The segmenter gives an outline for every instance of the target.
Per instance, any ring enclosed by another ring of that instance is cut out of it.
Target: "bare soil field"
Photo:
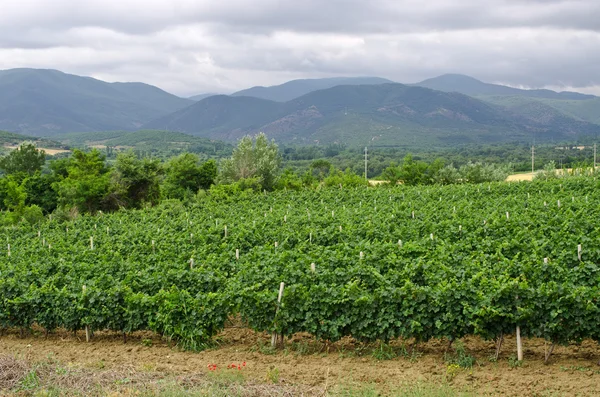
[[[115,395],[129,395],[131,391],[160,380],[171,379],[189,386],[208,377],[222,376],[242,379],[247,387],[270,387],[269,392],[254,395],[349,395],[335,393],[345,387],[368,387],[377,391],[377,395],[390,395],[407,386],[423,384],[444,386],[453,391],[479,396],[600,396],[600,348],[596,342],[584,341],[580,346],[556,347],[548,365],[544,365],[544,352],[547,347],[542,339],[524,339],[524,361],[518,366],[514,362],[515,346],[514,337],[506,337],[498,361],[493,360],[495,342],[469,337],[463,341],[467,353],[477,359],[472,368],[465,369],[450,365],[443,355],[448,342],[436,341],[419,344],[411,355],[410,343],[392,342],[393,357],[377,354],[379,344],[365,345],[349,339],[328,345],[314,341],[309,335],[295,335],[287,341],[285,347],[276,351],[270,350],[270,337],[244,328],[228,328],[216,338],[217,346],[199,353],[181,351],[152,334],[140,333],[130,336],[125,344],[120,334],[97,332],[88,344],[82,332],[75,336],[67,332],[58,332],[45,338],[42,332],[34,332],[34,336],[20,338],[18,332],[10,332],[0,338],[0,358],[15,358],[27,363],[46,362],[50,360],[66,368],[76,368],[88,374],[82,384],[88,385],[108,379],[102,390],[114,390]],[[0,368],[0,396],[3,385],[2,368]]]
[[[47,155],[55,155],[61,153],[66,153],[70,152],[70,150],[62,149],[55,149],[39,147],[37,149],[45,151]],[[10,149],[15,149],[19,147],[17,146],[5,146],[5,148]]]

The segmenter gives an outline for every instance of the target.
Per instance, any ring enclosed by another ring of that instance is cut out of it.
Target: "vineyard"
[[[600,340],[600,225],[600,188],[592,178],[573,178],[568,180],[511,184],[457,185],[448,187],[327,189],[225,198],[210,197],[190,207],[168,200],[156,208],[80,217],[73,221],[50,220],[40,226],[20,226],[1,230],[4,245],[0,251],[0,327],[25,330],[35,324],[47,330],[110,330],[126,334],[143,329],[159,333],[186,349],[199,350],[207,346],[230,318],[237,317],[251,329],[287,335],[305,331],[321,341],[336,341],[348,335],[361,341],[388,340],[399,338],[427,341],[433,338],[453,340],[469,335],[499,340],[519,327],[523,337],[541,337],[553,344],[577,343],[584,339]],[[280,282],[285,284],[278,304]]]

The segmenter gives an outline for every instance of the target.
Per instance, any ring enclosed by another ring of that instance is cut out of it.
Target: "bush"
[[[336,169],[332,169],[329,176],[325,178],[323,182],[326,187],[338,187],[341,185],[345,187],[351,187],[368,186],[368,181],[365,179],[357,175],[348,168],[345,172]]]
[[[33,225],[33,224],[37,224],[43,222],[45,219],[42,209],[39,206],[35,205],[31,205],[33,206],[26,207],[24,208],[23,215],[23,219],[29,223]]]

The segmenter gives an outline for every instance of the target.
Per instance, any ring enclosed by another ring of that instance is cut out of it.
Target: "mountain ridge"
[[[206,98],[187,108],[145,125],[144,128],[158,128],[162,124],[178,131],[214,139],[235,140],[246,134],[261,131],[282,142],[310,143],[315,142],[350,142],[363,144],[369,139],[379,139],[389,143],[415,135],[419,135],[431,142],[486,142],[530,139],[532,133],[541,134],[550,139],[560,139],[580,133],[584,134],[600,132],[600,126],[575,120],[566,116],[560,125],[555,127],[542,118],[538,120],[529,118],[508,109],[459,93],[447,93],[417,86],[390,83],[378,85],[341,85],[326,89],[314,91],[296,99],[284,103],[249,97],[217,96]]]
[[[159,115],[167,114],[193,103],[193,102],[168,93],[156,87],[143,83],[109,83],[89,77],[74,75],[51,69],[41,69],[21,68],[0,71],[0,129],[32,135],[51,135],[59,132],[74,131],[96,131],[112,129],[127,129],[134,130]]]
[[[461,74],[445,74],[439,76],[424,80],[413,85],[424,87],[446,92],[457,92],[472,96],[524,96],[536,98],[576,100],[583,100],[596,98],[594,95],[584,94],[576,92],[566,91],[558,92],[546,89],[521,89],[498,84],[486,83],[473,77]]]

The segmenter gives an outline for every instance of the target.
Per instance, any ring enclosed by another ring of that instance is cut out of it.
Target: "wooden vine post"
[[[276,310],[275,317],[276,318],[278,313],[282,298],[285,284],[283,283],[285,282],[281,282],[280,285],[278,297]],[[277,332],[276,331],[272,333],[271,343],[271,347],[274,348],[276,347],[278,336]],[[283,335],[281,335],[281,336],[283,340]]]

